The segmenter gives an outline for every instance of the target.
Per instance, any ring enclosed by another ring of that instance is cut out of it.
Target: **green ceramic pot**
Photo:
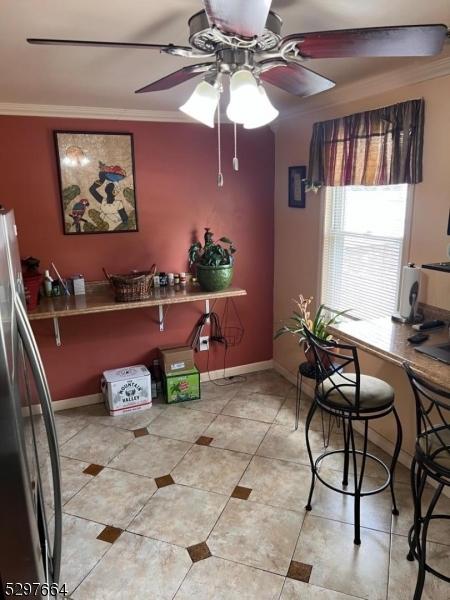
[[[203,290],[211,292],[220,291],[229,287],[232,281],[233,273],[233,266],[231,265],[209,266],[197,265],[197,277],[200,285]]]

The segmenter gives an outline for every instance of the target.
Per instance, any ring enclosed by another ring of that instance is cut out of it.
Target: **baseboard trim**
[[[96,404],[103,402],[103,398],[101,393],[87,395],[60,400],[56,400],[52,402],[52,407],[54,411],[66,410],[67,409]],[[231,377],[271,369],[273,368],[273,359],[269,360],[226,368],[225,371],[225,377]],[[220,369],[212,371],[201,373],[200,378],[201,382],[220,379],[224,376],[224,370]],[[40,405],[35,405],[33,409],[33,414],[41,414]]]
[[[204,372],[200,374],[200,381],[203,382],[220,379],[225,375],[225,377],[232,377],[270,369],[274,368],[274,363],[272,359],[238,366],[226,368],[224,373],[224,369],[213,370],[215,371]]]

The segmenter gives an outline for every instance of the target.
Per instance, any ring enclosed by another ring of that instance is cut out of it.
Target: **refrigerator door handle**
[[[23,303],[17,293],[14,299],[19,333],[29,360],[35,380],[36,386],[41,403],[43,418],[48,436],[48,440],[51,462],[53,481],[55,516],[55,522],[53,552],[53,577],[56,584],[59,580],[61,557],[62,531],[62,506],[60,465],[55,421],[51,404],[51,397],[45,372],[36,342]]]

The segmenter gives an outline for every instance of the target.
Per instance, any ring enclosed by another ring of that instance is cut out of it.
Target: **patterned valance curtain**
[[[385,185],[405,183],[419,183],[422,179],[422,167],[424,112],[424,99],[418,99],[314,124],[310,147],[309,168],[307,180],[308,188],[316,190],[322,186],[373,185]]]

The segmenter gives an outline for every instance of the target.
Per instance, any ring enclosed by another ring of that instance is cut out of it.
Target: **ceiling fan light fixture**
[[[259,102],[258,84],[252,73],[247,69],[238,69],[232,76],[230,80],[230,101],[226,111],[227,117],[232,121],[236,123],[242,124],[251,119],[252,113],[254,110],[255,104]]]
[[[180,110],[192,118],[211,128],[214,128],[214,117],[219,102],[220,94],[220,90],[215,86],[205,81],[203,81],[198,84],[186,103],[179,107]]]
[[[262,85],[258,85],[258,100],[255,104],[251,115],[243,124],[245,129],[254,129],[268,124],[277,118],[280,112],[274,107],[269,99],[265,90]]]

